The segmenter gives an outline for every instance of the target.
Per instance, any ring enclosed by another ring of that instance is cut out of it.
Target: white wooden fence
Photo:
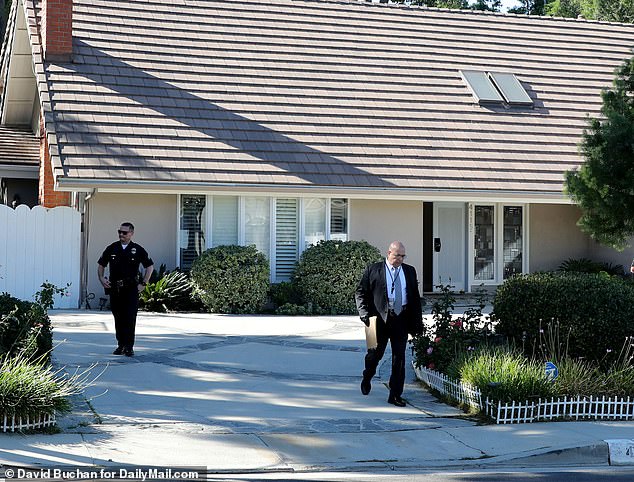
[[[441,373],[423,367],[419,368],[414,367],[417,378],[432,388],[458,402],[477,409],[489,416],[498,424],[517,423],[529,423],[539,421],[566,420],[634,420],[634,399],[618,397],[571,397],[555,398],[533,401],[504,403],[500,402],[494,403],[487,399],[483,400],[480,390],[470,385],[452,379]]]
[[[68,296],[59,296],[55,298],[55,308],[77,308],[79,304],[80,274],[81,219],[79,211],[69,207],[58,207],[50,209],[38,206],[31,209],[25,205],[18,206],[15,210],[5,205],[0,205],[0,292],[7,292],[20,299],[33,301],[33,295],[40,290],[42,283],[49,282],[58,287],[65,287],[69,282]]]
[[[12,416],[13,417],[2,416],[2,432],[13,432],[17,431],[39,429],[56,425],[56,419],[55,415],[44,414],[34,418],[26,417],[25,418]]]

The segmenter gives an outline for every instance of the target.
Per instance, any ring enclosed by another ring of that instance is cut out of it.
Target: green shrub
[[[148,311],[164,312],[173,311],[197,311],[196,301],[192,299],[192,294],[193,288],[192,283],[185,273],[178,271],[171,272],[160,274],[153,282],[149,282],[139,296],[139,303],[141,308]]]
[[[491,341],[492,331],[487,317],[482,312],[488,301],[488,294],[482,287],[475,290],[476,304],[464,311],[462,315],[457,316],[453,314],[456,297],[451,285],[437,285],[440,295],[433,303],[431,312],[433,323],[425,332],[415,336],[411,341],[414,351],[415,363],[418,368],[422,366],[444,373],[452,361],[466,352],[472,351],[483,343]]]
[[[556,392],[553,384],[546,376],[543,364],[526,358],[519,350],[515,350],[504,347],[491,347],[484,345],[470,354],[466,353],[454,359],[448,371],[449,376],[479,388],[484,398],[503,401],[522,401],[533,398],[541,398],[553,396]]]
[[[40,304],[27,301],[23,301],[13,297],[7,293],[1,293],[0,298],[0,356],[15,356],[20,353],[31,359],[43,358],[48,360],[52,346],[52,332],[50,319],[44,307]]]
[[[354,298],[354,293],[366,266],[371,263],[382,259],[382,255],[378,249],[365,241],[330,241],[321,241],[317,244],[306,249],[303,253],[294,272],[292,281],[304,303],[311,303],[315,313],[334,314],[357,314]]]
[[[30,360],[23,353],[15,356],[0,356],[0,416],[32,417],[57,412],[67,412],[72,406],[67,398],[71,395],[80,393],[93,382],[88,380],[92,366],[84,371],[69,375],[63,374],[61,370],[54,370],[44,359]]]
[[[286,281],[277,283],[271,285],[270,290],[270,300],[277,308],[287,304],[294,304],[296,305],[301,303],[301,298],[295,287],[291,282]]]
[[[269,277],[269,264],[265,256],[252,246],[225,245],[212,248],[204,252],[194,262],[191,269],[191,275],[197,295],[209,311],[221,313],[249,313],[258,312],[266,302],[270,284]]]
[[[523,348],[526,355],[534,355],[539,348],[539,343],[541,324],[556,320],[568,338],[567,354],[573,358],[583,357],[589,360],[600,362],[605,368],[614,361],[627,336],[634,334],[634,288],[619,277],[611,277],[606,274],[566,273],[539,273],[515,276],[507,280],[498,288],[493,303],[492,319],[497,323],[496,331]]]
[[[290,316],[308,316],[313,314],[312,306],[308,305],[299,305],[291,303],[286,303],[279,307],[275,310],[275,314],[279,315]]]
[[[566,260],[559,266],[558,270],[564,272],[598,273],[605,272],[610,275],[623,276],[624,274],[624,269],[622,265],[614,265],[611,263],[596,262],[586,258],[582,258],[576,259],[570,258]]]

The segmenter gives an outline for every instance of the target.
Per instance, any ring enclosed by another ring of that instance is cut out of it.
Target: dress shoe
[[[399,407],[404,407],[406,406],[406,402],[399,396],[394,396],[390,395],[388,399],[388,403],[392,404]]]
[[[122,355],[124,351],[123,347],[119,346],[113,351],[114,356],[115,355]]]
[[[130,357],[134,356],[134,352],[132,348],[126,348],[123,350],[123,354],[128,357]]]
[[[361,383],[361,392],[363,395],[367,395],[370,393],[371,389],[371,382],[368,380],[363,379]]]

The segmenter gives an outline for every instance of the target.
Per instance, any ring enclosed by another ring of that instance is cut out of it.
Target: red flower
[[[434,341],[434,343],[438,343],[443,339],[440,337],[436,337]]]
[[[433,370],[435,369],[435,364],[432,362],[430,362],[427,366],[428,369]]]

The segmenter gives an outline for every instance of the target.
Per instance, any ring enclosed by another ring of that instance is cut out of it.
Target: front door
[[[465,267],[466,241],[466,235],[465,204],[456,202],[433,202],[433,238],[432,242],[433,258],[433,279],[434,291],[438,291],[437,285],[451,284],[454,291],[466,290],[466,271]]]

